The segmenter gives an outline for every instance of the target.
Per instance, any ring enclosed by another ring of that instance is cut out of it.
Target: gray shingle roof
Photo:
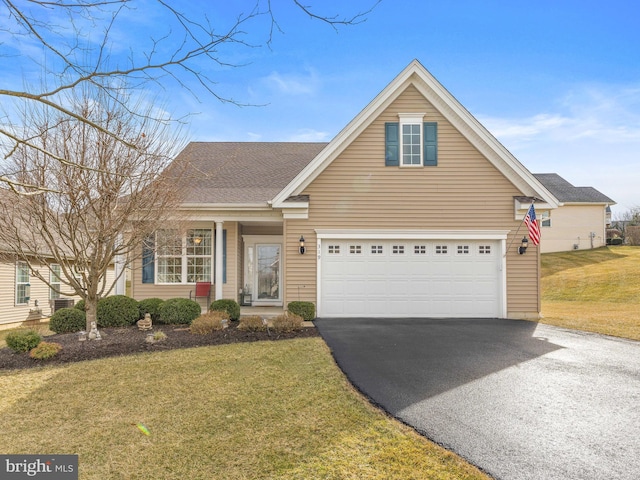
[[[557,174],[553,173],[547,173],[543,174],[533,174],[561,203],[600,203],[615,204],[615,201],[592,187],[575,187]]]
[[[184,190],[184,203],[263,203],[271,200],[299,173],[310,163],[327,144],[321,143],[276,142],[192,142],[179,154],[165,173],[176,177],[176,181]]]

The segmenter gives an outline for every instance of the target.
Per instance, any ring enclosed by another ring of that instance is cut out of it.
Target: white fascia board
[[[551,210],[559,207],[565,205],[564,203],[559,203],[554,205],[547,203],[534,202],[534,208],[537,210]],[[526,212],[531,205],[531,201],[523,202],[519,201],[521,200],[515,199],[515,208],[516,212],[523,210]]]
[[[258,203],[184,203],[180,205],[179,209],[190,210],[241,210],[271,210],[271,207],[268,202],[260,202]]]
[[[318,239],[361,239],[384,240],[407,239],[436,240],[505,240],[510,230],[381,230],[359,229],[316,229],[315,231]]]
[[[308,214],[308,209],[304,208],[306,209],[283,209],[282,214],[284,219],[308,219],[309,215]]]

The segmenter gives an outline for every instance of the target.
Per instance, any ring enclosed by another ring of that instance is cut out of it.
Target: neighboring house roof
[[[291,181],[273,200],[274,207],[281,207],[289,197],[303,193],[304,189],[348,147],[389,105],[411,85],[415,87],[446,119],[463,134],[472,145],[480,152],[526,196],[536,198],[554,208],[558,206],[558,200],[479,122],[415,59],[330,142],[328,146]]]
[[[177,178],[177,182],[184,188],[183,203],[188,204],[263,204],[270,201],[324,149],[327,143],[275,142],[191,142],[177,157],[170,169]]]
[[[592,187],[576,187],[557,174],[553,173],[546,173],[542,174],[533,174],[561,203],[599,203],[611,205],[617,202]]]

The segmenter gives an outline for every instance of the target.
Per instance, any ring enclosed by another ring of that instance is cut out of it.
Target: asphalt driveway
[[[432,440],[459,454],[497,479],[599,479],[640,479],[640,343],[593,334],[562,329],[532,322],[495,319],[351,319],[320,319],[315,322],[338,364],[356,387],[382,408]]]

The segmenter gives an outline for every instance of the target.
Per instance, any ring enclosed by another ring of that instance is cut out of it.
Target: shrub
[[[53,357],[59,353],[62,348],[60,344],[53,342],[48,342],[42,341],[34,348],[30,350],[29,356],[34,359],[42,360],[49,359]]]
[[[164,332],[160,331],[157,331],[153,333],[153,336],[154,342],[160,342],[164,341],[167,337],[167,336]]]
[[[312,302],[296,301],[292,301],[287,306],[287,310],[292,313],[301,317],[306,321],[312,321],[315,317],[315,306]]]
[[[100,299],[97,306],[97,324],[101,327],[116,327],[132,325],[139,319],[139,315],[138,302],[132,298],[124,295],[114,295]]]
[[[273,330],[277,332],[291,332],[303,329],[302,321],[303,323],[303,319],[301,316],[293,314],[289,312],[285,312],[284,314],[273,318],[271,322]]]
[[[223,320],[228,319],[226,312],[220,311],[211,311],[200,316],[191,323],[190,330],[191,334],[206,335],[224,328]]]
[[[248,331],[262,331],[266,330],[266,326],[263,322],[263,320],[260,316],[256,315],[250,316],[245,316],[240,319],[238,327],[239,330]]]
[[[77,309],[83,312],[85,312],[85,300],[81,299],[75,304],[73,308]]]
[[[201,314],[201,307],[197,302],[189,299],[181,298],[174,298],[164,301],[159,310],[159,323],[170,324],[189,324]]]
[[[49,323],[49,329],[56,333],[69,333],[84,330],[86,325],[86,314],[84,310],[79,310],[76,308],[63,308],[56,311],[51,317]]]
[[[151,316],[152,322],[158,322],[160,315],[160,308],[164,300],[157,298],[148,298],[138,302],[139,314],[139,319],[143,319],[146,313],[149,313]]]
[[[240,316],[240,306],[235,300],[231,299],[221,299],[213,302],[210,307],[210,310],[217,311],[225,311],[229,315],[229,319],[233,321],[237,321]]]
[[[8,334],[5,339],[7,346],[16,352],[22,353],[30,350],[37,346],[42,340],[41,334],[33,330],[18,330]]]

